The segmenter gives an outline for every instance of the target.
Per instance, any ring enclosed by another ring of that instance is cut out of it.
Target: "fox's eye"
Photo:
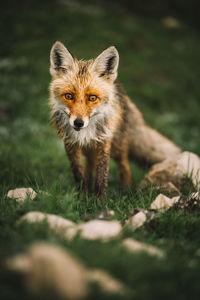
[[[69,93],[65,93],[67,94],[64,94],[64,98],[67,100],[73,100],[74,99],[73,94]]]
[[[88,100],[93,102],[97,100],[97,96],[95,95],[90,95],[88,98]]]

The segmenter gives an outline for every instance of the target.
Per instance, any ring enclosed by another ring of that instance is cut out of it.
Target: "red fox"
[[[86,190],[92,188],[94,175],[96,172],[95,187],[95,192],[98,198],[106,197],[106,192],[109,167],[109,161],[111,156],[117,163],[119,168],[121,185],[124,190],[131,185],[131,175],[129,163],[129,159],[141,163],[147,163],[151,165],[155,163],[160,162],[169,157],[181,152],[180,148],[146,124],[141,113],[136,106],[129,98],[124,91],[117,79],[119,56],[117,49],[112,46],[103,51],[97,58],[88,61],[78,60],[72,56],[72,55],[62,43],[57,41],[52,47],[50,55],[50,72],[52,76],[52,81],[50,87],[50,101],[51,119],[64,143],[67,154],[71,164],[71,168],[74,176],[75,182]],[[85,168],[83,167],[82,158],[82,153],[86,158]]]

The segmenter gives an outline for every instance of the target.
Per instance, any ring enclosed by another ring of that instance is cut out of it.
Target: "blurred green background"
[[[62,143],[49,123],[48,88],[50,80],[49,69],[49,54],[52,44],[57,40],[61,40],[76,57],[86,59],[93,58],[110,45],[116,45],[120,55],[119,79],[130,97],[140,109],[149,124],[170,138],[182,148],[200,154],[200,119],[199,115],[200,107],[200,29],[199,2],[194,0],[139,0],[131,1],[125,0],[107,1],[55,0],[45,1],[29,0],[13,1],[7,0],[0,3],[0,186],[1,205],[0,212],[0,254],[3,258],[10,254],[23,250],[29,244],[37,239],[44,239],[69,247],[88,264],[93,267],[104,267],[131,287],[134,286],[134,299],[189,299],[199,299],[200,295],[199,281],[200,263],[197,250],[200,246],[199,230],[200,222],[198,212],[190,215],[180,212],[172,212],[162,217],[160,223],[156,229],[147,228],[138,233],[125,233],[125,236],[134,237],[155,243],[167,251],[168,263],[161,263],[143,256],[134,257],[126,254],[118,248],[117,243],[105,245],[98,243],[91,244],[78,240],[69,245],[44,228],[16,227],[15,223],[21,215],[30,210],[37,210],[61,215],[79,223],[83,215],[107,208],[115,210],[118,219],[123,221],[130,215],[133,208],[137,206],[147,207],[157,193],[141,194],[137,187],[144,174],[145,170],[133,164],[133,186],[127,195],[121,195],[118,190],[118,179],[116,166],[112,161],[109,179],[109,195],[107,204],[96,205],[92,197],[84,204],[77,197],[72,176]],[[30,186],[37,191],[42,189],[50,192],[52,197],[39,195],[34,201],[27,201],[22,208],[13,201],[6,200],[4,196],[9,189]],[[2,299],[11,299],[24,298],[23,290],[12,277],[3,274],[4,278],[1,282]]]

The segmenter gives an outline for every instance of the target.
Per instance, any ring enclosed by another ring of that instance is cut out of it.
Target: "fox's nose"
[[[74,125],[79,128],[82,127],[83,127],[84,123],[84,121],[82,119],[78,118],[74,120]]]

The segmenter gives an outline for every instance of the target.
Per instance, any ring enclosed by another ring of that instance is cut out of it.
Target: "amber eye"
[[[97,96],[95,95],[90,95],[88,98],[88,100],[93,102],[97,100]]]
[[[64,98],[67,100],[73,100],[74,98],[73,94],[69,93],[65,93],[67,94],[64,94]]]

